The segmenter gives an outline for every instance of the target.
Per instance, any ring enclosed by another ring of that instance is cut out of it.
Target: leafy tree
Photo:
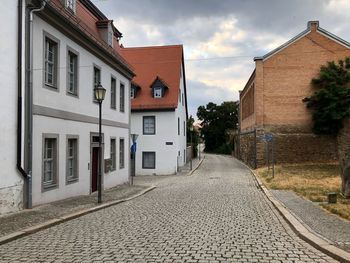
[[[198,118],[203,121],[202,124],[203,128],[201,130],[205,143],[205,151],[208,152],[225,153],[227,154],[231,152],[233,146],[228,144],[226,135],[228,130],[237,128],[238,120],[238,102],[227,101],[229,102],[224,102],[220,105],[215,105],[217,104],[211,102],[206,105],[206,107],[202,106],[198,107],[197,116]]]
[[[193,127],[194,121],[194,119],[191,114],[189,118],[187,121],[187,143],[188,145],[191,144],[191,137],[192,135],[193,153],[193,157],[197,157],[199,138],[199,134],[193,129],[191,132],[190,128]]]
[[[345,60],[341,60],[337,63],[333,62],[329,62],[326,66],[321,66],[319,77],[312,80],[312,84],[316,90],[313,95],[305,98],[302,100],[306,103],[307,107],[313,110],[312,118],[314,123],[313,130],[316,134],[331,134],[336,135],[343,126],[343,120],[350,115],[350,90],[349,86],[350,80],[350,58],[346,58]]]

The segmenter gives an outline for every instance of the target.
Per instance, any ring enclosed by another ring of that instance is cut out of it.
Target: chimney
[[[319,21],[309,21],[307,26],[310,31],[315,32],[319,26]]]

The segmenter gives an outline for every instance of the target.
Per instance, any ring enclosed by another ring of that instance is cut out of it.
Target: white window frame
[[[113,75],[111,78],[111,107],[112,109],[116,109],[117,93],[117,80]]]
[[[120,107],[120,112],[124,113],[125,111],[125,84],[122,82],[120,82],[120,92],[119,90],[120,98],[120,102],[119,109]]]
[[[155,135],[156,133],[156,117],[154,116],[143,116],[143,135]]]
[[[66,182],[67,184],[72,183],[78,181],[79,177],[79,136],[75,135],[67,135],[66,146]],[[70,149],[70,144],[71,140],[75,142],[74,149],[72,149],[72,155]],[[69,166],[71,160],[72,161],[72,167]],[[70,172],[71,168],[73,172],[71,176]]]
[[[116,148],[117,150],[116,145],[116,138],[112,137],[110,139],[110,152],[111,166],[110,171],[112,171],[116,170]]]
[[[161,98],[162,96],[162,88],[160,87],[154,87],[154,98]]]
[[[152,152],[148,151],[150,152],[144,151],[146,152],[142,152],[142,169],[155,169],[156,167],[156,152]],[[152,156],[154,157],[153,161],[153,165],[149,165],[145,163],[146,155]]]
[[[59,139],[59,135],[57,134],[43,134],[42,147],[42,191],[50,190],[50,189],[58,187],[58,160],[59,152],[58,154]],[[53,144],[52,143],[51,153],[49,157],[49,152],[48,143],[50,140]],[[50,173],[51,171],[51,175],[49,180],[47,180],[47,173]],[[50,164],[51,162],[51,170],[47,170],[49,162]]]
[[[65,2],[67,9],[68,9],[74,13],[76,13],[76,0],[66,0]]]
[[[120,138],[119,141],[119,169],[121,169],[125,168],[125,140],[124,138]]]
[[[44,60],[43,58],[44,64],[44,81],[45,87],[52,88],[50,89],[58,90],[58,68],[59,62],[58,64],[59,56],[59,41],[50,35],[45,32],[44,33]],[[51,81],[50,78],[50,74],[51,76]]]
[[[101,73],[102,75],[101,69],[100,67],[94,64],[93,67],[93,91],[92,89],[93,97],[93,101],[96,102],[97,102],[95,95],[94,88],[95,90],[95,87],[101,83]],[[99,72],[98,73],[98,74],[95,73]]]
[[[79,60],[79,56],[77,52],[68,47],[67,50],[67,94],[78,97],[78,78]],[[75,61],[75,63],[72,68],[71,59],[71,57],[73,57]],[[73,87],[71,87],[71,84],[73,84]]]

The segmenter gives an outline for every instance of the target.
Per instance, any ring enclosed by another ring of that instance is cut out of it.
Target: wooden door
[[[98,162],[99,148],[97,147],[93,147],[92,150],[92,161],[91,170],[92,168],[91,175],[91,192],[93,192],[97,191],[98,172]]]

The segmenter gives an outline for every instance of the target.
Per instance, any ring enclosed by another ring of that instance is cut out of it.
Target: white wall
[[[156,174],[158,175],[175,174],[177,167],[177,146],[178,141],[176,140],[177,136],[177,122],[174,111],[170,111],[168,112],[133,112],[131,115],[131,132],[139,135],[137,142],[136,165],[136,175],[149,175]],[[147,151],[156,152],[156,169],[142,169],[142,152]],[[155,116],[156,127],[156,131],[155,135],[143,135],[143,116]],[[173,145],[166,145],[166,142],[173,142]]]
[[[183,72],[181,75],[180,85],[181,93],[178,99],[178,107],[173,111],[134,112],[131,115],[131,133],[139,134],[137,141],[136,166],[136,175],[146,175],[157,174],[159,175],[176,174],[178,166],[184,166],[186,158],[186,125],[187,121],[186,116],[186,107],[185,100],[182,104],[183,98],[185,99],[183,81]],[[142,151],[152,151],[156,152],[156,169],[142,169]],[[143,116],[155,116],[156,122],[156,135],[143,135]],[[180,120],[180,134],[178,134],[178,117]],[[173,142],[173,145],[166,145],[166,142]]]
[[[90,132],[98,132],[98,125],[64,120],[41,116],[34,116],[33,147],[33,179],[33,205],[36,205],[78,195],[90,194],[91,182],[91,164],[89,165],[91,156],[90,147]],[[105,174],[104,177],[104,188],[106,189],[128,181],[129,169],[129,150],[127,145],[127,141],[129,137],[129,133],[128,129],[105,126],[103,126],[104,142],[104,159],[110,158],[110,137],[116,138],[116,170]],[[58,149],[58,187],[47,191],[43,191],[41,182],[42,174],[42,147],[43,133],[57,134],[59,138]],[[79,177],[78,181],[70,184],[66,183],[66,135],[78,135]],[[119,138],[125,138],[125,154],[124,152],[125,167],[120,170],[119,163]]]
[[[185,121],[185,126],[187,125],[186,112],[186,105],[183,81],[183,70],[181,66],[181,73],[182,71],[180,82],[180,89],[181,95],[178,99],[178,106],[175,112],[176,120],[177,123],[177,118],[181,119],[180,120],[180,135],[177,135],[178,144],[178,148],[177,150],[181,152],[181,154],[179,158],[179,166],[183,166],[185,164],[186,154],[186,152],[184,155],[184,151],[186,151],[186,142],[187,130],[185,127],[185,134],[184,131],[184,123]]]
[[[130,104],[129,93],[130,81],[67,37],[38,17],[34,15],[34,24],[33,39],[34,43],[33,60],[34,67],[33,82],[34,91],[33,100],[34,105],[86,116],[98,118],[98,104],[93,102],[93,65],[99,66],[101,70],[101,84],[107,90],[105,99],[103,102],[102,119],[117,122],[123,125],[129,125],[129,112]],[[90,194],[91,184],[91,176],[88,167],[90,160],[90,132],[98,132],[98,124],[82,122],[46,116],[34,115],[33,146],[33,205],[49,202],[77,195]],[[128,182],[129,176],[129,128],[116,127],[103,125],[102,130],[105,139],[104,152],[104,159],[110,158],[110,137],[116,137],[116,156],[117,170],[106,174],[104,178],[104,189]],[[58,187],[44,191],[42,187],[42,160],[43,134],[59,134],[58,153]],[[44,44],[44,31],[59,40],[59,69],[58,90],[47,89],[43,84],[44,76],[43,68]],[[79,181],[71,184],[66,184],[66,135],[79,135]],[[67,45],[78,53],[79,58],[78,81],[78,98],[66,94],[66,87]],[[117,78],[117,109],[111,109],[110,95],[111,76]],[[125,168],[119,170],[119,138],[125,138]],[[125,113],[119,111],[119,83],[125,83]]]
[[[23,179],[16,169],[16,135],[17,101],[17,12],[17,1],[2,1],[2,5],[0,11],[0,15],[4,22],[0,26],[0,33],[3,37],[0,43],[0,55],[1,59],[0,68],[0,80],[2,84],[0,100],[0,118],[1,122],[0,127],[0,168],[0,214],[16,211],[22,208],[22,201]]]

